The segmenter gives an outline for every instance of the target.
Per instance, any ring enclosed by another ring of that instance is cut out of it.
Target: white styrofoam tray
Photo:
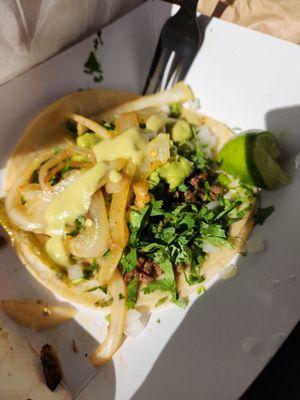
[[[237,399],[256,376],[299,320],[300,311],[300,252],[297,235],[300,220],[299,191],[299,171],[292,168],[293,182],[286,188],[274,193],[263,193],[264,205],[275,204],[276,212],[264,226],[256,228],[254,234],[262,236],[266,244],[266,251],[239,259],[239,273],[229,281],[217,285],[191,305],[188,310],[174,308],[154,313],[145,331],[135,339],[128,339],[110,363],[96,371],[89,364],[85,354],[91,352],[106,331],[101,317],[95,322],[91,313],[80,313],[77,320],[50,331],[37,334],[9,323],[0,311],[0,326],[15,330],[37,350],[47,341],[53,343],[61,358],[67,386],[79,400],[108,399],[139,399],[166,398],[179,399],[228,400]],[[186,79],[199,98],[204,112],[225,122],[229,125],[244,128],[265,128],[286,132],[280,139],[287,151],[288,158],[300,151],[300,100],[299,87],[300,49],[295,45],[213,19],[207,29],[205,42]],[[54,100],[71,91],[96,86],[90,77],[82,72],[83,63],[92,47],[93,37],[75,46],[0,88],[0,166],[4,167],[7,156],[26,125],[38,111]],[[145,5],[103,30],[104,45],[99,51],[105,79],[99,86],[116,89],[141,91],[155,47],[160,26],[170,13],[169,6],[154,2]],[[54,302],[54,297],[36,284],[22,266],[10,248],[6,246],[0,253],[0,297],[39,298]],[[21,361],[15,369],[8,370],[9,362],[0,363],[0,380],[5,382],[4,388],[0,388],[0,398],[14,390],[17,397],[25,387],[17,387],[23,374]],[[71,343],[75,336],[80,352],[72,354]],[[82,384],[91,379],[97,371],[96,375],[82,391]],[[6,357],[17,357],[13,352]],[[26,394],[31,393],[30,388],[26,387]]]

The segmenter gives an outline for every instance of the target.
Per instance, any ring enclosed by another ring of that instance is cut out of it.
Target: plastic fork
[[[143,92],[143,95],[165,90],[173,86],[176,82],[184,79],[192,63],[203,40],[203,35],[198,26],[196,9],[198,0],[185,0],[176,14],[167,20],[162,29],[157,47]]]

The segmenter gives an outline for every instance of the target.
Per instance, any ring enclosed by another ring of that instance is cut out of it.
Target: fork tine
[[[178,80],[177,77],[179,72],[180,66],[180,58],[176,52],[172,50],[168,63],[164,72],[160,90],[165,90],[169,88],[175,84]]]
[[[162,29],[157,47],[146,82],[143,92],[143,94],[150,93],[154,93],[158,91],[166,89],[178,81],[184,78],[199,48],[203,38],[198,26],[196,16],[196,12],[197,0],[185,0],[183,4],[177,13],[166,21]]]
[[[148,75],[142,94],[150,93],[154,93],[160,90],[160,85],[162,81],[165,69],[170,57],[172,51],[166,48],[161,46],[161,41],[159,41]]]
[[[195,56],[193,57],[189,57],[183,58],[181,63],[180,66],[181,67],[180,70],[179,74],[177,78],[177,82],[178,81],[184,80],[188,72],[195,57]],[[175,81],[174,83],[176,83]]]

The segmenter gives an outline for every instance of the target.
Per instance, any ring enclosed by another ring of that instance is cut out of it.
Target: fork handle
[[[183,12],[190,14],[194,16],[196,15],[197,8],[198,2],[198,0],[184,0],[181,6],[180,11]]]

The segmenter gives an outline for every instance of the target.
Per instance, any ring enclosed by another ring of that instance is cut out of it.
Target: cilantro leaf
[[[85,69],[86,69],[85,72],[88,71],[92,73],[97,72],[101,72],[100,65],[96,57],[94,52],[92,51],[91,51],[87,60],[84,65]]]
[[[89,289],[85,290],[85,292],[91,292],[99,289],[100,290],[104,292],[106,295],[107,293],[108,288],[106,287],[100,286],[96,286],[94,287],[93,287]]]
[[[101,82],[103,79],[103,72],[101,64],[97,58],[96,54],[99,46],[99,44],[103,45],[103,43],[101,35],[101,31],[97,31],[97,36],[93,41],[93,50],[91,51],[90,52],[88,57],[84,64],[84,68],[83,70],[86,74],[91,75],[91,76],[95,82]]]
[[[53,150],[53,152],[55,155],[60,153],[62,150],[63,149],[59,146],[55,146]]]
[[[163,215],[165,211],[164,211],[162,207],[163,207],[163,201],[161,200],[157,201],[154,201],[151,206],[151,209],[150,216],[156,216]]]
[[[95,261],[94,261],[88,265],[89,266],[84,267],[83,271],[83,275],[84,279],[88,280],[90,279],[94,276],[95,272],[99,270],[99,264]]]
[[[75,221],[75,226],[73,230],[69,233],[70,236],[74,236],[73,237],[78,235],[85,224],[85,220],[84,216],[79,216]]]
[[[166,228],[161,231],[162,233],[162,239],[163,239],[165,243],[170,244],[175,238],[175,231],[176,231],[174,227],[170,227]]]
[[[207,237],[203,240],[204,244],[205,242],[211,244],[215,246],[219,246],[228,245],[226,246],[231,247],[227,239],[221,237],[217,237],[211,236],[213,237]]]
[[[166,302],[167,302],[168,298],[168,296],[165,296],[158,300],[155,306],[155,307],[159,307],[160,306]]]
[[[144,294],[148,294],[154,291],[159,290],[168,292],[172,293],[172,298],[176,292],[175,277],[172,264],[168,258],[167,258],[165,253],[161,250],[155,253],[154,258],[155,262],[159,264],[164,273],[164,278],[159,280],[154,281],[148,284],[143,290]]]
[[[135,245],[138,240],[139,233],[147,223],[150,213],[151,209],[149,205],[148,205],[139,210],[131,210],[130,214],[129,215],[129,222],[131,230],[130,239],[130,241],[129,239],[131,245]]]
[[[185,213],[180,221],[180,225],[186,225],[188,229],[192,229],[195,225],[196,222],[193,213]]]
[[[149,294],[157,290],[173,292],[174,288],[174,283],[172,280],[168,279],[160,279],[162,280],[157,280],[150,283],[143,289],[143,291],[145,294]]]
[[[188,188],[186,184],[182,183],[176,188],[181,192],[184,192],[188,190]]]
[[[258,208],[253,218],[256,224],[263,225],[266,219],[274,212],[275,208],[272,204],[271,206],[270,206],[263,208]]]
[[[200,227],[200,232],[201,236],[206,238],[209,237],[214,237],[225,238],[226,240],[226,234],[224,229],[221,225],[217,224],[210,224],[203,222],[201,222]]]
[[[132,280],[131,280],[127,288],[126,308],[130,309],[134,308],[137,300],[137,296],[139,287],[139,283],[137,279],[136,278]]]
[[[132,248],[127,255],[123,255],[120,261],[120,264],[122,269],[122,273],[125,274],[125,273],[133,271],[134,269],[137,265],[137,252],[135,248]]]

